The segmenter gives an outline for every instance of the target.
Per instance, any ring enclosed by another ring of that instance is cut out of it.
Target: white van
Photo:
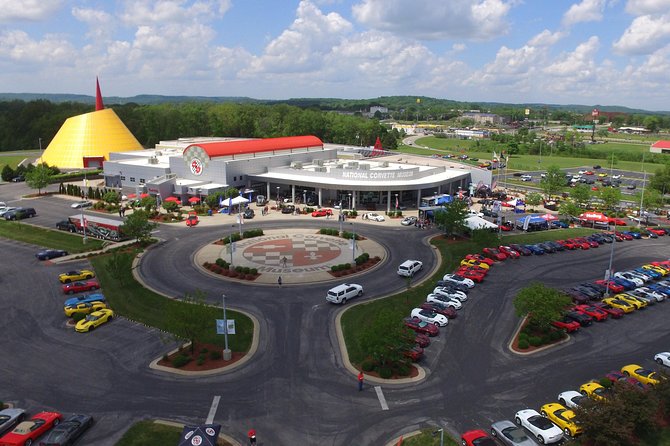
[[[416,273],[422,269],[423,263],[417,260],[407,260],[398,267],[397,274],[401,276],[408,277],[413,277]]]
[[[331,289],[327,293],[326,300],[332,303],[341,304],[345,304],[348,300],[363,295],[363,286],[356,284],[346,284],[346,283],[337,286]]]

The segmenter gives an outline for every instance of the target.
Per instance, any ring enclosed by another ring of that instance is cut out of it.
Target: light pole
[[[231,232],[229,238],[230,257],[230,261],[231,267],[234,266],[233,263],[233,250],[234,252],[233,232]],[[234,224],[233,227],[234,228],[235,228]]]
[[[277,209],[279,206],[279,198],[280,186],[277,186],[276,189],[277,193],[276,198],[277,196],[276,202],[277,200]]]
[[[307,190],[305,189],[303,189],[303,205],[307,205],[306,194],[307,194]]]
[[[352,195],[350,192],[348,195],[349,199],[348,208],[350,210],[352,210]]]
[[[433,436],[436,436],[439,432],[440,436],[440,446],[444,446],[444,430],[445,429],[441,428],[432,433]]]
[[[222,293],[223,320],[224,318],[224,340],[223,361],[229,361],[232,357],[232,353],[228,345],[228,325],[226,311],[226,305],[225,301],[226,295]]]
[[[38,139],[40,153],[42,150],[42,138],[40,137]]]
[[[356,264],[355,263],[356,242],[356,238],[355,227],[353,222],[351,222],[352,230],[352,265]]]
[[[339,213],[338,217],[339,223],[339,234],[341,235],[343,231],[343,227],[342,229],[343,223],[342,204],[342,200],[340,200],[339,205]]]
[[[395,206],[396,214],[397,214],[399,206],[398,197],[398,193],[396,193],[395,196],[396,201],[395,202]]]

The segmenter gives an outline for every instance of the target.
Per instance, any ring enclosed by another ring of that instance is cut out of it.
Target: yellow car
[[[72,317],[76,313],[88,314],[92,312],[107,308],[107,306],[104,302],[98,301],[92,302],[83,302],[64,306],[64,312],[67,317]]]
[[[91,279],[95,277],[95,272],[88,270],[73,270],[75,271],[70,271],[59,275],[59,281],[62,283],[68,283],[76,281],[86,280]]]
[[[460,262],[461,267],[462,266],[473,266],[488,270],[490,267],[487,263],[476,261],[478,260],[470,259],[465,259]]]
[[[582,433],[583,429],[577,423],[575,419],[575,413],[558,403],[550,403],[542,406],[541,409],[541,414],[546,417],[562,429],[565,435],[573,437]]]
[[[655,385],[660,383],[661,377],[657,373],[652,371],[648,369],[645,369],[638,365],[634,364],[630,364],[621,368],[621,372],[625,375],[633,378],[639,381],[644,384],[649,385]]]
[[[636,307],[628,302],[616,298],[610,297],[612,298],[606,298],[601,301],[611,307],[620,309],[626,313],[630,313],[635,311]]]
[[[608,176],[608,174],[604,172],[602,172],[598,174],[598,178],[599,177],[603,178]]]
[[[78,332],[88,332],[92,330],[106,322],[110,321],[112,319],[114,312],[110,309],[103,309],[96,311],[89,314],[83,319],[77,322],[74,329]]]
[[[629,295],[625,293],[621,293],[616,295],[615,294],[614,298],[625,301],[626,302],[634,306],[638,310],[646,307],[647,306],[647,302],[640,299],[637,299],[635,296]]]
[[[606,389],[601,385],[595,382],[589,382],[581,385],[579,389],[580,393],[593,399],[596,401],[604,401],[606,398]]]
[[[657,272],[664,276],[668,275],[669,271],[665,268],[661,266],[647,264],[642,266],[643,269],[656,271]]]

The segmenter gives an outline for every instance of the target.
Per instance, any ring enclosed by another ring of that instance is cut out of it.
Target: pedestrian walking
[[[248,431],[248,434],[249,444],[252,446],[256,445],[256,431],[253,429],[252,429]]]
[[[361,391],[363,390],[364,379],[364,375],[362,371],[358,373],[358,390]]]
[[[282,263],[282,265],[285,269],[287,265],[287,257],[284,256],[281,261]]]
[[[282,286],[282,280],[281,276],[279,276],[277,282],[280,287]]]

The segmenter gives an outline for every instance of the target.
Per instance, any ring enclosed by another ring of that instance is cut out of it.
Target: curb
[[[166,420],[157,419],[157,420],[152,421],[156,424],[180,428],[183,428],[185,425],[182,423]],[[240,443],[228,435],[227,434],[219,433],[219,438],[224,440],[229,443],[235,446],[242,446]]]
[[[548,350],[566,343],[571,340],[571,336],[565,332],[566,338],[558,342],[542,346],[534,350],[526,352],[518,351],[513,348],[513,344],[515,339],[517,338],[522,326],[527,319],[527,316],[519,321],[513,335],[510,340],[507,347],[510,352],[519,356],[528,356]]]

